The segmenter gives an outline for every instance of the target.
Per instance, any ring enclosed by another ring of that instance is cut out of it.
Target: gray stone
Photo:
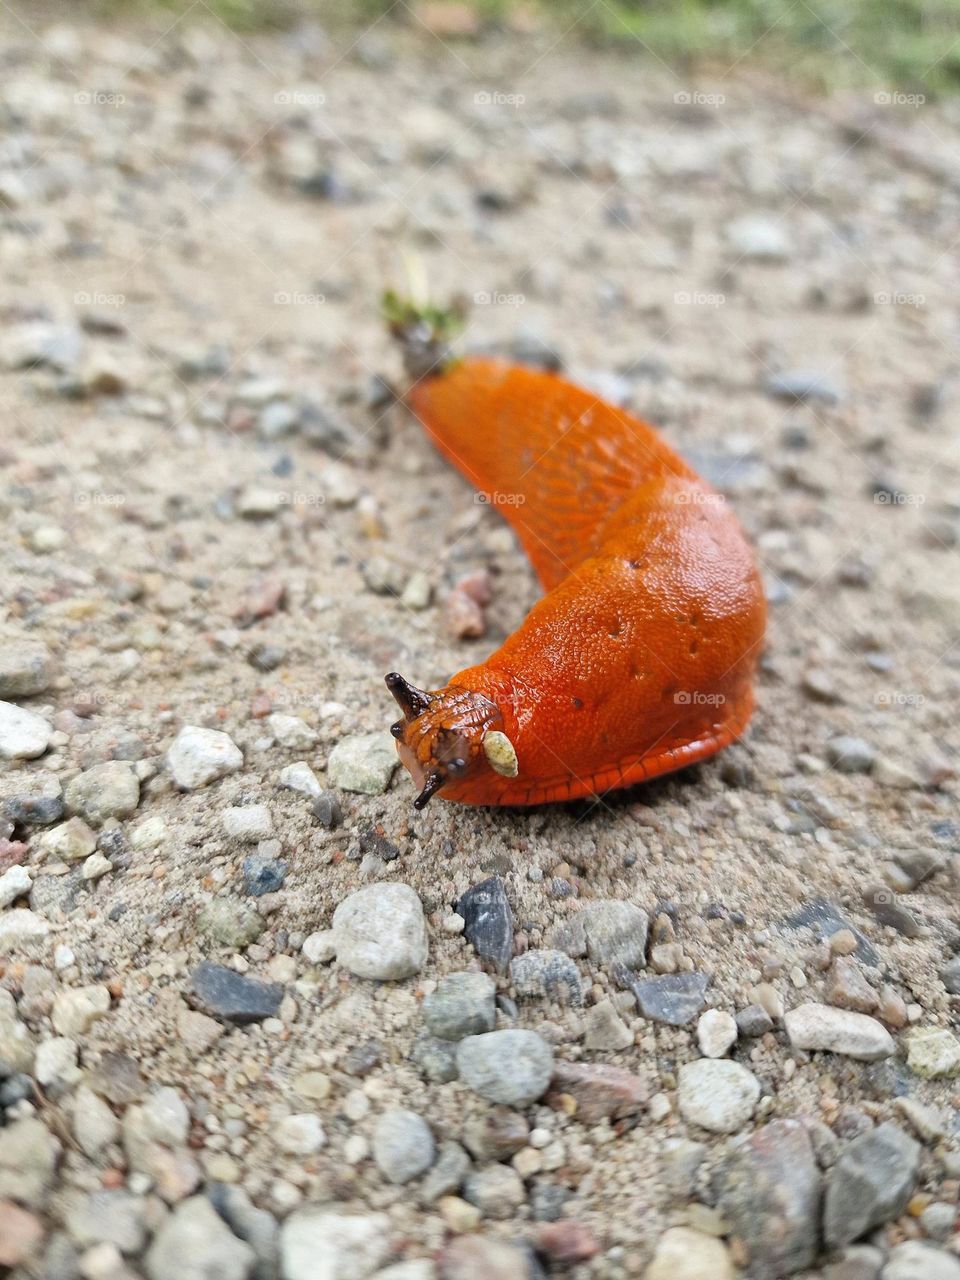
[[[16,825],[27,826],[46,826],[59,821],[63,814],[63,796],[61,783],[56,774],[44,769],[12,771],[0,777],[0,815]]]
[[[375,732],[348,737],[338,742],[329,755],[327,769],[328,778],[332,785],[351,792],[369,795],[378,795],[384,793],[399,762],[395,743],[390,734]]]
[[[933,1240],[946,1241],[952,1233],[957,1217],[957,1209],[955,1204],[943,1202],[933,1202],[924,1209],[920,1216],[920,1224],[926,1236]]]
[[[479,956],[490,963],[497,972],[505,972],[513,953],[513,918],[502,879],[498,876],[492,876],[467,890],[456,903],[456,912],[465,920],[464,935]]]
[[[266,894],[278,892],[283,886],[287,871],[287,862],[255,854],[244,858],[242,866],[243,886],[245,892],[254,897],[260,897]]]
[[[427,1205],[433,1204],[442,1196],[458,1192],[471,1167],[470,1158],[459,1143],[451,1140],[440,1144],[434,1163],[427,1173],[421,1185],[419,1198],[422,1204]]]
[[[709,978],[702,973],[681,973],[664,975],[632,982],[630,988],[636,997],[640,1013],[648,1019],[673,1026],[683,1026],[691,1022],[704,1006]]]
[[[283,997],[283,987],[278,984],[267,984],[244,976],[227,967],[205,961],[194,970],[191,978],[193,997],[201,1011],[219,1020],[241,1025],[262,1020],[276,1015]]]
[[[215,897],[209,901],[196,918],[197,929],[204,936],[221,945],[240,948],[251,944],[259,937],[265,926],[264,918],[247,903],[239,899],[224,897]]]
[[[374,1128],[372,1147],[375,1163],[387,1180],[395,1184],[404,1184],[424,1173],[432,1164],[435,1152],[434,1140],[429,1126],[421,1116],[409,1110],[393,1109],[380,1116]]]
[[[584,1016],[584,1045],[589,1050],[599,1052],[618,1052],[631,1046],[634,1042],[634,1035],[621,1018],[612,1000],[603,999],[589,1009]]]
[[[793,929],[809,928],[817,939],[831,938],[839,930],[849,930],[857,938],[858,944],[855,954],[860,961],[872,967],[877,967],[880,963],[880,959],[875,949],[864,935],[850,924],[833,902],[825,899],[817,899],[783,921],[786,927]]]
[[[914,914],[902,904],[892,890],[882,885],[875,885],[867,888],[863,894],[863,902],[880,923],[893,928],[905,937],[914,938],[921,936],[923,932],[923,926]]]
[[[47,646],[37,639],[21,639],[0,643],[0,699],[18,699],[43,693],[52,684],[55,674],[53,658]]]
[[[496,1009],[495,1004],[496,986],[487,974],[466,971],[448,974],[440,980],[436,989],[425,997],[423,1004],[424,1021],[432,1034],[442,1039],[452,1041],[461,1039],[465,1036],[482,1034],[495,1028]]]
[[[92,829],[80,817],[71,817],[65,822],[43,833],[38,843],[48,859],[70,862],[83,860],[96,850],[96,836]]]
[[[944,853],[939,850],[926,848],[913,848],[891,850],[891,859],[905,876],[910,891],[915,889],[944,866],[946,860]]]
[[[909,1241],[894,1247],[881,1274],[881,1280],[960,1280],[960,1260],[955,1256],[928,1244],[917,1241]]]
[[[960,1071],[960,1041],[947,1028],[939,1027],[916,1028],[908,1037],[908,1050],[907,1065],[910,1071],[916,1075],[930,1079],[956,1076]],[[2,930],[2,917],[0,917],[0,930]]]
[[[741,1064],[725,1059],[703,1059],[681,1065],[678,1077],[678,1103],[681,1113],[687,1121],[715,1133],[734,1133],[743,1128],[753,1114],[760,1096],[760,1086],[755,1076]]]
[[[108,818],[124,818],[133,813],[139,804],[140,783],[131,765],[123,761],[106,761],[79,774],[68,783],[64,791],[66,809],[97,828]]]
[[[687,1200],[693,1197],[696,1189],[697,1176],[709,1149],[705,1144],[681,1138],[666,1139],[662,1144],[661,1153],[661,1178],[668,1192],[678,1200]]]
[[[465,1038],[458,1044],[457,1061],[460,1078],[473,1090],[490,1101],[523,1106],[540,1098],[547,1090],[553,1070],[553,1053],[550,1045],[534,1032],[520,1029],[508,1029]]]
[[[48,1130],[41,1120],[33,1117],[26,1117],[15,1121],[3,1129],[0,1144],[0,1197],[14,1199],[31,1208],[43,1208],[49,1189],[52,1187],[61,1145]]]
[[[16,1002],[12,994],[4,988],[0,987],[0,1077],[13,1073],[30,1071],[34,1060],[34,1041],[30,1029],[19,1019]]]
[[[956,956],[941,969],[940,973],[941,979],[948,993],[953,994],[960,994],[960,955]]]
[[[888,1031],[879,1021],[866,1015],[809,1001],[786,1013],[784,1021],[791,1046],[798,1049],[827,1051],[866,1061],[873,1061],[893,1055],[896,1045]]]
[[[779,262],[791,257],[792,247],[789,235],[781,223],[761,214],[748,213],[737,218],[726,227],[726,237],[732,248],[741,257],[758,261]]]
[[[596,963],[609,966],[618,965],[631,969],[641,968],[645,965],[648,928],[648,916],[634,904],[618,899],[600,899],[587,905],[554,933],[554,944],[574,957],[586,954]]]
[[[512,1218],[527,1198],[522,1180],[513,1168],[506,1165],[493,1163],[470,1173],[465,1180],[463,1190],[464,1199],[479,1208],[484,1217],[495,1220],[506,1220]]]
[[[736,1020],[738,1031],[741,1038],[757,1038],[765,1034],[773,1028],[773,1020],[764,1008],[758,1004],[752,1004],[737,1013]]]
[[[714,1176],[716,1206],[745,1246],[749,1259],[749,1274],[757,1280],[778,1280],[814,1265],[819,1247],[819,1223],[822,1192],[820,1176],[810,1139],[803,1125],[795,1120],[777,1120],[731,1142],[728,1152]]]
[[[78,1244],[87,1247],[103,1243],[112,1244],[124,1254],[138,1253],[146,1241],[146,1230],[144,1221],[145,1205],[141,1197],[132,1195],[128,1191],[107,1189],[93,1192],[76,1203],[67,1215],[67,1224],[71,1235]]]
[[[873,1228],[890,1221],[903,1211],[911,1196],[916,1181],[920,1145],[896,1125],[887,1122],[855,1139],[848,1145],[831,1171],[824,1207],[824,1237],[828,1246],[837,1247],[854,1242]]]
[[[338,963],[359,977],[380,980],[402,980],[419,972],[427,960],[428,940],[422,905],[416,892],[407,885],[396,882],[383,882],[367,886],[350,895],[335,909],[332,925]]]
[[[31,910],[19,908],[5,910],[0,916],[0,956],[6,956],[25,944],[45,939],[50,931],[49,923]]]
[[[385,1214],[352,1215],[333,1212],[320,1208],[309,1207],[297,1210],[288,1217],[281,1227],[281,1273],[284,1280],[364,1280],[386,1261],[391,1252],[391,1221]]]
[[[434,1083],[447,1083],[457,1078],[458,1073],[455,1042],[440,1039],[424,1033],[417,1037],[411,1051],[411,1060],[424,1077]]]
[[[243,754],[227,733],[203,727],[186,725],[182,727],[167,754],[167,762],[174,780],[180,789],[190,791],[198,789],[243,767]]]
[[[308,796],[315,800],[321,797],[324,793],[320,783],[310,765],[302,760],[283,767],[278,776],[279,785],[284,788],[289,789]]]
[[[884,1260],[884,1254],[881,1249],[865,1245],[853,1245],[844,1250],[840,1260],[827,1265],[823,1272],[824,1280],[879,1280],[881,1270]]]
[[[235,1237],[205,1196],[195,1196],[177,1205],[160,1227],[145,1257],[145,1267],[149,1280],[168,1280],[175,1275],[178,1280],[248,1280],[255,1262],[255,1255],[250,1246]]]
[[[503,1105],[497,1105],[469,1119],[463,1128],[463,1142],[476,1160],[505,1162],[528,1144],[530,1130],[527,1121],[521,1113]]]
[[[273,832],[273,821],[269,808],[261,803],[260,804],[226,807],[221,816],[224,833],[229,837],[244,842],[256,842],[271,836]]]
[[[548,997],[566,1005],[581,1005],[583,998],[579,970],[571,958],[562,951],[550,949],[534,949],[526,952],[514,958],[510,963],[509,970],[510,978],[519,997],[540,998]]]
[[[5,701],[0,701],[0,757],[7,759],[30,759],[38,757],[47,750],[53,729],[45,719],[34,712]]]
[[[813,401],[832,406],[841,402],[845,394],[843,388],[826,375],[815,370],[797,369],[770,374],[764,381],[765,390],[774,397],[791,402]]]
[[[828,740],[826,747],[826,755],[828,763],[840,772],[851,774],[868,773],[872,767],[876,758],[876,751],[864,739],[848,735],[840,735]]]
[[[251,1280],[277,1280],[279,1269],[279,1225],[270,1213],[255,1206],[246,1191],[239,1185],[223,1183],[213,1183],[208,1189],[209,1198],[217,1211],[237,1237],[250,1245],[256,1257],[256,1263],[251,1275]]]

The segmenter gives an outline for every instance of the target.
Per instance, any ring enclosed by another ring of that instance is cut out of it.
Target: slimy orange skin
[[[765,629],[765,599],[753,555],[732,509],[647,424],[553,374],[494,360],[467,358],[414,384],[407,401],[438,449],[510,521],[546,590],[518,630],[483,663],[457,673],[443,690],[423,693],[392,672],[386,681],[406,714],[393,728],[401,759],[420,788],[419,808],[432,796],[475,805],[527,805],[578,798],[633,784],[708,758],[743,734],[753,708],[753,679]],[[488,761],[483,738],[493,730],[507,735],[516,753],[515,777],[496,771]]]

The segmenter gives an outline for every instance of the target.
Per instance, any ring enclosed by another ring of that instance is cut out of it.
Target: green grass
[[[684,68],[705,64],[725,68],[736,61],[768,69],[796,81],[825,88],[871,85],[925,92],[930,97],[960,91],[960,0],[595,0],[526,0],[538,9],[543,25],[563,31],[575,23],[571,37],[637,50]],[[331,26],[370,22],[391,8],[390,0],[203,0],[205,5],[231,26],[244,31],[281,27],[310,15]],[[190,6],[190,0],[92,0],[98,9],[112,13],[162,10],[173,14]],[[473,6],[484,23],[495,26],[506,21],[514,0],[474,0]],[[411,22],[406,5],[413,7],[417,0],[404,0],[386,17],[386,23]],[[199,5],[193,13],[202,18],[205,6]]]

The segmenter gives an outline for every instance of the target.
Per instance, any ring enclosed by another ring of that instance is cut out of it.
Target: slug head
[[[421,811],[435,793],[446,787],[451,798],[456,798],[456,792],[482,773],[491,770],[505,777],[516,776],[518,769],[516,753],[503,730],[503,720],[497,705],[481,694],[453,685],[433,693],[415,688],[398,673],[392,672],[385,677],[385,683],[403,712],[403,718],[391,726],[391,732],[397,741],[399,757],[421,790],[413,806]]]

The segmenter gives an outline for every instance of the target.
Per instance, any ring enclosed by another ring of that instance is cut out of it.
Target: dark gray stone
[[[916,1180],[920,1145],[895,1124],[888,1122],[852,1141],[843,1152],[831,1172],[824,1208],[824,1239],[831,1247],[840,1247],[858,1240],[873,1228],[890,1221],[901,1213],[910,1199]]]
[[[850,930],[858,940],[857,958],[870,966],[877,967],[880,963],[878,954],[866,937],[852,925],[841,913],[838,907],[828,900],[818,899],[783,921],[785,927],[792,929],[809,928],[817,939],[831,938],[836,932],[845,929]]]
[[[337,829],[342,821],[342,812],[339,799],[333,791],[324,791],[312,801],[312,812],[320,825],[329,830]]]
[[[0,812],[6,819],[20,826],[49,825],[58,821],[63,817],[64,807],[62,788],[59,778],[49,770],[16,770],[0,778]]]
[[[499,972],[505,972],[513,953],[513,915],[506,894],[503,880],[498,876],[492,876],[467,890],[456,903],[456,911],[465,921],[464,935],[478,954]]]
[[[764,385],[767,392],[776,398],[791,402],[814,401],[829,405],[837,405],[843,398],[843,390],[825,375],[813,370],[790,370],[773,374],[765,379]]]
[[[960,995],[960,956],[955,956],[941,971],[940,975],[946,989],[951,994]]]
[[[249,895],[258,897],[268,893],[277,892],[283,885],[287,871],[286,862],[257,855],[251,855],[244,858],[242,871],[244,889]]]
[[[717,1205],[745,1246],[749,1257],[748,1274],[756,1280],[779,1280],[813,1265],[819,1248],[819,1220],[822,1190],[821,1179],[807,1131],[799,1121],[778,1120],[731,1142],[728,1153],[713,1179]]]
[[[912,912],[902,905],[894,892],[882,884],[866,888],[863,894],[863,902],[880,923],[893,928],[902,935],[909,938],[921,937],[923,930],[922,924]]]
[[[441,1084],[455,1080],[458,1075],[456,1056],[456,1042],[444,1040],[424,1033],[417,1037],[411,1051],[411,1060],[420,1073],[431,1082]]]
[[[765,1009],[759,1004],[753,1004],[736,1013],[736,1020],[739,1036],[743,1038],[758,1038],[772,1029],[774,1024],[772,1019]]]
[[[277,1015],[285,989],[279,984],[268,984],[247,977],[219,964],[204,961],[194,970],[191,979],[194,1002],[201,1011],[219,1020],[240,1025],[252,1023]]]
[[[496,989],[493,981],[487,974],[464,971],[449,974],[441,979],[435,991],[426,996],[423,1003],[424,1021],[432,1034],[445,1041],[457,1041],[469,1035],[481,1034],[494,1030],[496,1019],[495,997]]]
[[[704,1007],[705,995],[709,982],[708,976],[700,973],[665,974],[654,978],[633,981],[630,988],[636,997],[640,1013],[648,1019],[674,1026],[682,1026],[691,1022]]]
[[[519,997],[548,997],[562,1004],[579,1005],[584,1001],[579,970],[573,960],[562,951],[550,949],[534,949],[514,958],[509,965],[510,978]]]

